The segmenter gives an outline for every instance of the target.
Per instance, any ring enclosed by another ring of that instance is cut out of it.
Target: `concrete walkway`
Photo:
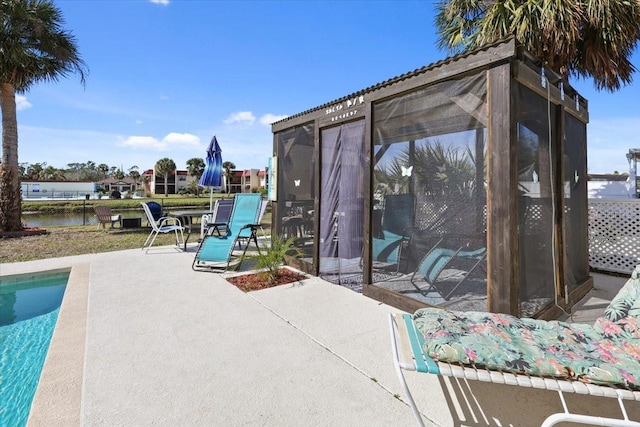
[[[265,425],[270,426],[414,426],[413,414],[403,400],[392,362],[387,314],[398,310],[318,278],[250,293],[242,293],[218,274],[191,271],[193,252],[182,253],[165,246],[146,253],[136,250],[0,265],[0,275],[73,267],[71,277],[41,382],[32,409],[29,426],[213,426]],[[470,384],[411,372],[407,378],[426,425],[449,426],[474,425],[539,425],[546,415],[562,410],[555,392],[479,383]],[[619,416],[615,400],[572,396],[568,404],[606,416]],[[596,287],[606,282],[608,287],[620,287],[626,279],[596,280]],[[634,407],[630,416],[640,418]]]

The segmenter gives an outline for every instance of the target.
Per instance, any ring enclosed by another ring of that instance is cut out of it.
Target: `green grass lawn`
[[[0,238],[0,263],[18,262],[49,258],[141,248],[151,229],[147,227],[136,229],[122,229],[118,228],[112,229],[96,229],[96,224],[84,226],[68,227],[46,227],[48,234],[16,238]],[[168,245],[175,243],[173,234],[159,234],[153,246]],[[268,229],[271,223],[271,213],[269,207],[262,218],[262,224]],[[191,235],[189,242],[197,242],[197,232]]]
[[[16,238],[5,238],[0,240],[0,263],[17,262],[58,257],[140,248],[143,244],[150,232],[150,228],[130,229],[98,230],[94,224],[89,226],[65,227],[55,227],[47,228],[48,234]],[[160,234],[153,246],[171,244],[175,242],[174,234]],[[195,241],[192,235],[191,241]]]

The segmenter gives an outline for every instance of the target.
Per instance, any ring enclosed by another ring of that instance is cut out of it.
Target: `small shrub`
[[[260,254],[253,256],[256,261],[256,267],[260,269],[265,269],[266,271],[262,273],[263,279],[269,283],[271,283],[278,277],[280,266],[284,263],[286,255],[296,258],[303,254],[301,250],[294,245],[296,237],[291,237],[285,240],[281,235],[272,237],[271,245],[269,248],[263,247]]]

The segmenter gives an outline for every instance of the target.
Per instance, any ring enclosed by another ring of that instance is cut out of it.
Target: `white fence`
[[[606,271],[629,274],[637,264],[640,264],[640,199],[620,200],[589,199],[589,262],[591,268]]]

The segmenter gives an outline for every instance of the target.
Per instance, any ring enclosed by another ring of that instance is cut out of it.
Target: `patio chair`
[[[384,211],[378,210],[374,210],[374,226],[372,242],[372,254],[373,262],[379,266],[388,265],[396,265],[396,273],[399,269],[399,265],[403,242],[408,241],[413,227],[415,212],[415,198],[413,194],[401,194],[397,195],[389,195],[385,196]]]
[[[462,284],[476,268],[482,264],[486,257],[486,247],[477,247],[473,248],[470,243],[466,243],[454,249],[442,246],[443,239],[440,239],[427,253],[422,259],[411,276],[410,281],[418,290],[425,294],[433,290],[439,293],[445,300],[449,300],[453,294]],[[446,292],[438,282],[446,268],[455,265],[457,267],[465,267],[464,271],[460,270],[452,277],[455,283],[453,287]],[[426,288],[422,283],[426,283]],[[422,280],[418,280],[421,276]]]
[[[204,236],[198,247],[192,266],[193,270],[221,270],[226,271],[230,266],[235,246],[246,240],[242,254],[238,259],[238,264],[242,261],[251,242],[255,243],[256,249],[260,252],[257,240],[257,231],[260,227],[258,221],[261,205],[261,194],[236,194],[229,222],[225,226],[225,233],[214,234],[215,229],[220,230],[217,223],[211,227],[211,231]]]
[[[203,215],[201,219],[201,231],[200,236],[201,240],[207,232],[217,232],[218,235],[221,235],[222,231],[226,231],[225,228],[229,220],[235,199],[221,199],[217,200],[212,213],[208,215]]]
[[[263,216],[266,211],[266,208],[268,204],[268,200],[262,200],[261,203],[259,210],[258,215],[256,222],[256,224],[258,224],[263,236],[263,238],[266,238],[266,234],[262,225],[261,226]],[[244,234],[246,235],[248,232]]]
[[[144,244],[143,245],[142,249],[146,249],[145,253],[148,253],[149,248],[152,246],[159,233],[165,234],[174,232],[177,246],[185,245],[184,230],[179,219],[174,217],[161,217],[156,221],[150,208],[148,203],[141,202],[149,224],[151,231]]]
[[[640,266],[636,266],[630,278],[593,325],[576,324],[517,317],[499,313],[453,311],[440,308],[426,308],[417,310],[414,314],[389,314],[393,359],[400,384],[414,413],[417,424],[422,426],[423,422],[406,382],[403,371],[408,370],[450,377],[557,391],[564,411],[548,416],[541,426],[551,426],[563,421],[582,425],[617,426],[640,426],[640,422],[630,421],[623,400],[640,401],[640,362],[634,349],[640,348],[640,335],[636,333],[640,303]],[[622,419],[570,413],[563,392],[614,398],[619,402]]]
[[[164,215],[162,207],[159,203],[152,201],[148,202],[147,201],[147,205],[152,215],[152,216],[156,222],[166,215]]]
[[[110,224],[110,228],[114,228],[114,224],[119,224],[122,228],[122,219],[120,214],[113,215],[110,207],[106,206],[94,206],[94,211],[98,220],[97,228],[100,228],[101,225],[104,230],[106,223]]]

